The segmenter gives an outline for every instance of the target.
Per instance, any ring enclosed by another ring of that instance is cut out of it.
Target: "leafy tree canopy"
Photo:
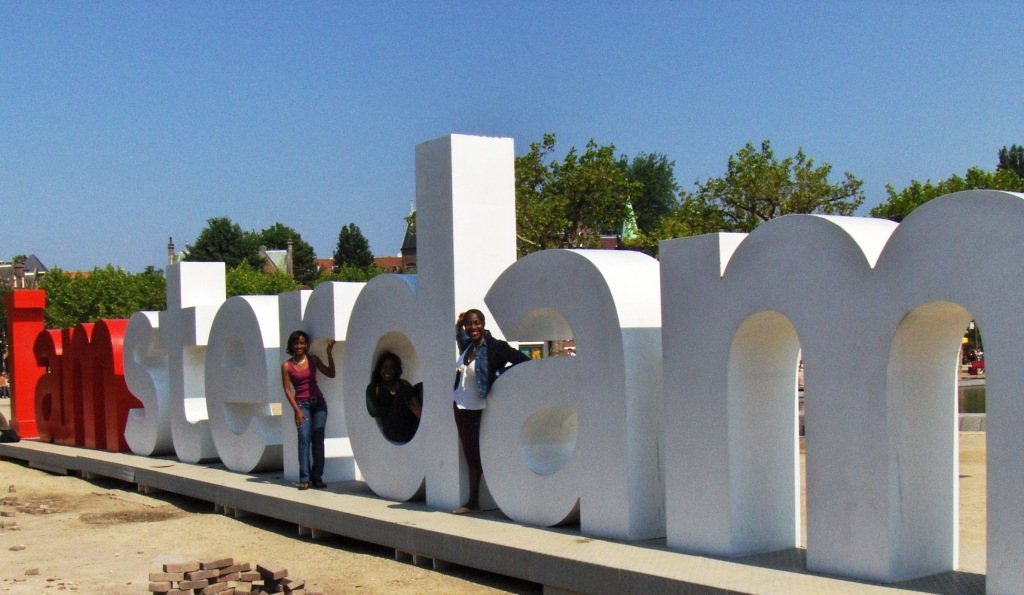
[[[370,250],[368,241],[355,223],[350,223],[340,229],[338,240],[334,256],[334,273],[341,272],[344,267],[354,267],[358,269],[365,269],[374,265],[374,257]]]
[[[94,322],[101,319],[120,319],[127,318],[136,311],[160,311],[166,309],[165,292],[165,281],[162,272],[150,266],[143,273],[133,274],[108,265],[103,268],[95,268],[86,275],[65,273],[58,267],[52,268],[41,281],[39,287],[47,292],[44,322],[47,328],[57,329],[68,328],[82,322]]]
[[[909,186],[897,192],[891,184],[886,185],[888,199],[871,210],[872,217],[889,219],[900,223],[913,210],[926,202],[943,195],[966,190],[981,189],[993,189],[1024,192],[1024,181],[1013,169],[1001,169],[991,172],[974,167],[969,169],[964,177],[954,174],[950,178],[933,183],[929,180],[923,183],[913,180]]]
[[[387,273],[387,270],[374,264],[366,267],[358,267],[353,265],[345,264],[340,267],[337,271],[327,275],[323,275],[317,280],[317,284],[324,282],[365,282],[376,276]]]
[[[840,215],[852,215],[863,202],[862,182],[847,171],[841,182],[833,183],[828,180],[832,166],[826,163],[816,167],[814,161],[799,148],[796,155],[779,160],[775,156],[769,141],[764,140],[759,150],[749,143],[728,159],[727,170],[724,176],[697,183],[697,191],[683,194],[681,206],[673,216],[678,231],[687,230],[750,232],[765,221],[787,214],[805,214],[816,213]],[[712,229],[720,225],[722,229]]]
[[[301,289],[302,284],[284,272],[267,273],[253,267],[246,262],[242,262],[237,266],[227,270],[225,277],[226,293],[228,297],[239,295],[272,295]]]
[[[1004,146],[998,153],[999,161],[996,171],[1010,170],[1014,171],[1019,178],[1024,178],[1024,145],[1020,146],[1014,144],[1008,148]]]
[[[293,262],[295,279],[302,284],[312,286],[320,273],[319,267],[316,262],[316,255],[311,245],[304,241],[299,233],[294,229],[279,222],[258,233],[258,243],[265,246],[270,250],[287,250],[287,240],[291,239],[293,243]]]
[[[555,149],[556,139],[554,134],[546,133],[541,142],[531,143],[529,152],[515,159],[517,236],[520,255],[543,249],[588,247],[597,246],[601,232],[615,232],[620,229],[627,214],[627,202],[631,195],[637,194],[641,185],[628,179],[626,171],[614,157],[614,145],[601,146],[591,139],[582,155],[572,146],[561,162],[550,158]]]
[[[638,231],[651,234],[657,228],[661,219],[674,211],[679,205],[678,195],[679,187],[676,181],[674,171],[675,161],[669,161],[665,155],[654,153],[648,154],[640,153],[630,162],[625,155],[620,158],[619,165],[626,171],[627,179],[640,185],[638,191],[630,197]]]
[[[184,260],[202,262],[223,262],[229,270],[244,262],[254,269],[261,266],[258,250],[260,243],[259,235],[252,232],[243,231],[239,224],[233,222],[227,216],[208,219],[207,227],[202,230],[186,256]]]

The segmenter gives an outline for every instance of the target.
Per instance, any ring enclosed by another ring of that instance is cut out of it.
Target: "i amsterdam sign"
[[[492,331],[512,341],[575,340],[578,356],[534,360],[511,369],[496,381],[483,419],[481,446],[487,492],[501,510],[516,522],[548,526],[577,521],[584,535],[630,540],[665,536],[670,547],[687,552],[731,556],[796,547],[800,533],[796,366],[802,358],[806,372],[807,569],[817,572],[892,582],[955,569],[958,551],[956,366],[962,333],[972,319],[984,327],[987,365],[988,593],[1014,592],[1024,581],[1024,219],[1024,194],[975,190],[930,201],[900,224],[873,219],[799,215],[772,220],[750,234],[719,234],[664,241],[660,262],[636,252],[552,250],[516,260],[513,140],[452,135],[416,147],[418,276],[384,275],[365,283],[323,283],[312,291],[225,299],[223,263],[180,263],[167,269],[167,309],[60,331],[41,330],[42,292],[8,293],[16,419],[43,440],[152,456],[173,454],[185,464],[218,460],[240,473],[283,469],[286,479],[298,479],[294,421],[274,406],[284,402],[279,373],[285,337],[299,327],[315,338],[313,352],[334,338],[342,373],[321,383],[329,403],[327,481],[363,479],[377,495],[398,501],[423,497],[432,508],[451,509],[463,503],[469,486],[450,405],[455,352],[452,327],[457,312],[480,306]],[[385,349],[402,356],[407,380],[424,383],[423,422],[409,444],[390,443],[366,411],[364,393],[376,355]]]

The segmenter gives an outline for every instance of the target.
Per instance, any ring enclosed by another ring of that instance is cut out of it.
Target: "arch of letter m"
[[[916,210],[902,223],[846,217],[791,216],[772,221],[746,236],[721,234],[665,241],[661,247],[665,397],[667,528],[669,546],[683,550],[735,555],[793,547],[799,538],[799,479],[796,434],[795,369],[802,356],[806,372],[807,565],[810,570],[892,582],[956,568],[958,545],[958,453],[956,395],[961,337],[972,318],[985,330],[987,368],[988,522],[987,592],[1014,592],[1024,581],[1024,299],[1024,195],[994,191],[971,191],[935,199]]]

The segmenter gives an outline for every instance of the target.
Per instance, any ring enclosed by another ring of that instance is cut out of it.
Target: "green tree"
[[[202,230],[186,256],[185,260],[203,262],[224,262],[228,269],[234,268],[244,262],[255,268],[261,267],[258,249],[260,242],[258,235],[252,232],[243,231],[237,223],[233,223],[227,216],[208,219],[207,227]]]
[[[629,180],[625,170],[614,158],[614,145],[601,146],[591,139],[581,155],[573,146],[561,162],[550,159],[556,144],[555,135],[547,132],[540,143],[531,143],[529,152],[515,159],[517,232],[519,255],[550,248],[575,248],[597,246],[601,232],[618,232],[627,214],[627,202],[630,196],[639,192],[640,184]]]
[[[364,269],[373,265],[375,261],[369,247],[369,243],[355,223],[350,223],[340,229],[336,249],[334,253],[334,273],[340,272],[346,266]]]
[[[1014,144],[1009,149],[1005,146],[998,152],[999,160],[997,171],[1008,170],[1014,171],[1019,178],[1024,178],[1024,145],[1018,146]]]
[[[794,156],[779,160],[775,156],[769,141],[764,140],[759,150],[749,143],[728,160],[726,175],[702,182],[697,181],[697,191],[684,194],[680,210],[674,215],[681,228],[707,229],[707,222],[721,224],[723,228],[714,231],[750,232],[765,221],[787,214],[815,214],[852,215],[863,202],[862,182],[847,171],[841,182],[833,183],[828,180],[832,167],[828,162],[818,166],[800,148]],[[689,219],[695,216],[701,219]]]
[[[915,209],[926,202],[943,195],[966,190],[981,189],[993,189],[1024,192],[1024,181],[1014,170],[1006,168],[991,172],[975,167],[971,167],[963,177],[954,174],[950,178],[933,183],[929,180],[923,183],[913,179],[910,185],[898,191],[889,183],[886,187],[888,199],[872,209],[870,214],[874,217],[890,219],[899,223]]]
[[[662,218],[673,212],[679,205],[678,195],[679,187],[676,181],[674,171],[675,161],[669,161],[665,155],[654,153],[647,154],[641,153],[633,158],[630,163],[625,155],[620,158],[619,165],[626,171],[627,179],[640,185],[638,191],[630,197],[638,231],[649,234],[656,230]]]
[[[338,270],[328,275],[323,275],[317,280],[317,284],[324,282],[365,282],[379,275],[388,273],[387,270],[374,264],[366,267],[360,267],[345,264]]]
[[[228,297],[239,295],[276,295],[282,293],[301,289],[302,285],[288,274],[283,272],[266,273],[253,267],[246,262],[242,262],[237,266],[227,270],[225,277],[226,293]]]
[[[316,255],[311,245],[304,241],[299,233],[295,230],[278,222],[258,234],[258,242],[271,250],[287,250],[287,240],[291,239],[293,243],[293,262],[295,279],[302,284],[312,286],[315,282],[320,273],[319,267],[316,262]]]
[[[166,309],[165,296],[165,281],[161,271],[151,268],[135,275],[107,264],[104,268],[97,267],[87,274],[66,273],[57,267],[52,268],[42,280],[39,287],[47,292],[47,304],[44,310],[44,322],[47,328],[59,329],[71,327],[79,323],[97,321],[101,319],[118,319],[127,318],[136,311],[158,311]]]

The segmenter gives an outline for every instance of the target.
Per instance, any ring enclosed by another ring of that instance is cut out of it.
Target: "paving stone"
[[[285,588],[286,593],[299,589],[303,588],[305,584],[305,580],[300,578],[285,578],[280,581],[281,586]]]
[[[166,593],[171,590],[173,584],[169,581],[149,581],[148,591],[152,593]]]
[[[203,595],[211,595],[217,593],[221,593],[233,589],[233,587],[226,583],[215,583],[204,588],[199,592]]]
[[[233,558],[222,558],[220,559],[216,559],[204,561],[200,561],[200,569],[204,570],[211,569],[220,569],[232,566],[234,562]]]
[[[149,574],[149,581],[171,581],[173,582],[185,580],[184,573],[153,572]]]
[[[201,589],[209,586],[209,581],[205,579],[200,580],[188,580],[182,581],[178,583],[178,588],[184,590],[192,590]]]
[[[262,579],[262,575],[257,571],[244,571],[240,573],[239,580],[247,582],[254,582]]]
[[[220,569],[209,569],[205,570],[198,570],[184,573],[187,580],[195,580],[210,579],[218,577],[220,574]]]
[[[239,580],[241,572],[236,572],[228,574],[222,574],[216,578],[216,582],[226,582],[235,581]]]
[[[246,572],[251,571],[251,567],[250,563],[246,562],[246,563],[235,564],[221,569],[222,574],[237,572]]]
[[[200,570],[199,562],[195,561],[186,562],[168,563],[164,564],[164,572],[175,573],[180,572],[182,573],[196,571]]]
[[[279,565],[273,564],[260,564],[258,563],[256,567],[258,571],[265,580],[274,580],[276,581],[281,579],[287,577],[288,573],[287,569]]]

